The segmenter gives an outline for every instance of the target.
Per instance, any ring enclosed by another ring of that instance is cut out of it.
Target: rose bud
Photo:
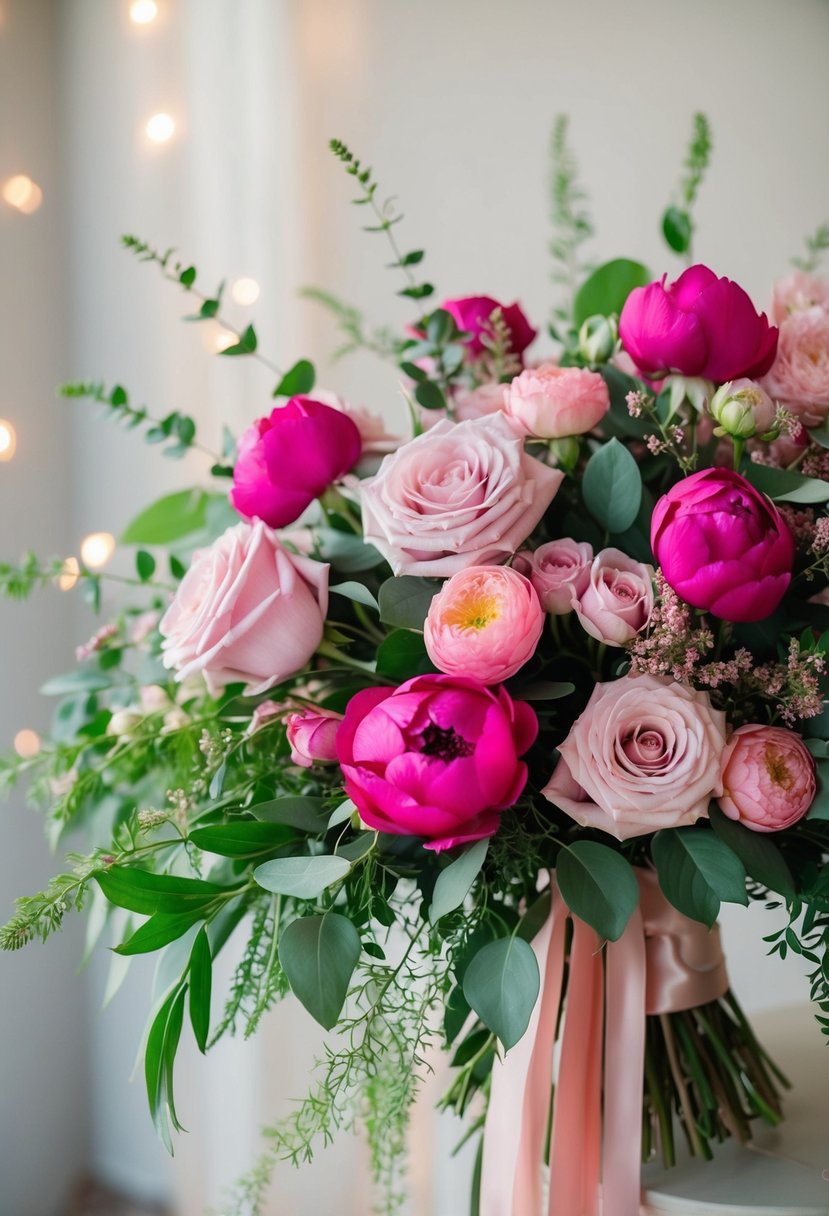
[[[747,725],[739,728],[732,734],[722,756],[722,779],[723,793],[718,800],[723,813],[754,831],[765,832],[784,830],[802,818],[810,808],[816,793],[815,763],[800,737],[794,732],[784,728],[761,725]]]
[[[602,376],[596,372],[574,367],[562,367],[549,363],[535,368],[528,368],[512,380],[505,396],[505,412],[529,435],[542,439],[553,440],[583,434],[593,429],[607,413],[610,403],[608,388]]]
[[[336,742],[337,733],[343,716],[325,709],[314,710],[307,709],[290,713],[285,718],[287,738],[291,748],[291,762],[301,767],[310,767],[314,763],[335,763],[337,759]]]
[[[618,323],[614,316],[607,317],[597,314],[587,318],[580,327],[578,338],[578,352],[588,364],[604,363],[610,360],[616,350],[618,338]]]
[[[574,608],[585,631],[604,644],[621,646],[630,641],[647,626],[654,608],[653,569],[648,565],[636,561],[617,549],[609,548],[599,552],[591,564],[587,584],[579,596],[574,596]]]
[[[758,435],[767,440],[775,438],[777,433],[775,426],[776,406],[762,387],[751,380],[743,378],[723,384],[713,395],[708,408],[712,417],[718,424],[713,433],[721,437],[725,435],[744,440]]]
[[[493,298],[485,296],[472,296],[445,300],[439,307],[451,315],[458,328],[466,334],[464,344],[472,358],[477,358],[486,352],[484,339],[492,337],[493,331],[491,321],[492,315],[496,310],[500,311],[510,339],[510,349],[513,355],[520,357],[536,336],[537,332],[530,324],[518,303],[503,305]]]
[[[529,578],[539,597],[545,611],[553,615],[566,615],[574,609],[574,598],[578,598],[588,584],[593,556],[592,546],[586,542],[577,542],[569,537],[542,545],[534,551],[524,550],[517,555],[512,567]]]

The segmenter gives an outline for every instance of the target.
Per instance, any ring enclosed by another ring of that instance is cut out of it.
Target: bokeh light
[[[232,297],[237,304],[244,306],[250,306],[257,300],[260,294],[260,288],[256,280],[250,277],[241,277],[233,283],[231,290]]]
[[[43,195],[41,188],[29,177],[23,173],[7,179],[3,185],[2,196],[7,204],[24,214],[29,215],[36,211],[42,203]]]
[[[155,113],[147,122],[145,129],[148,138],[155,143],[166,143],[171,139],[177,127],[172,116],[164,112]]]
[[[17,732],[14,738],[13,745],[14,749],[18,756],[25,759],[34,757],[40,752],[41,746],[41,741],[37,732],[28,728],[24,728]]]
[[[9,461],[13,458],[16,448],[16,434],[14,426],[6,420],[0,418],[0,461],[4,462]]]
[[[100,569],[111,559],[115,549],[115,539],[109,532],[98,532],[87,535],[82,541],[80,551],[83,562],[90,569]]]
[[[134,0],[130,7],[130,18],[133,23],[137,25],[147,25],[154,21],[158,14],[158,6],[155,0]]]

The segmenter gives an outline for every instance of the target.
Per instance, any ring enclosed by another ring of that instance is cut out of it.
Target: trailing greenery
[[[551,172],[550,177],[551,218],[553,229],[553,238],[549,246],[554,263],[552,279],[563,290],[564,300],[554,310],[554,317],[560,322],[570,322],[577,287],[589,269],[582,259],[581,247],[593,234],[593,224],[586,205],[587,195],[579,183],[577,161],[568,141],[569,117],[565,114],[559,114],[554,123],[550,145]]]

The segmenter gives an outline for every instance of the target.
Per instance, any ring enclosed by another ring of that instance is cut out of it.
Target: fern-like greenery
[[[562,290],[564,300],[554,310],[554,316],[562,322],[571,319],[573,303],[578,286],[588,269],[582,258],[582,246],[593,234],[593,225],[586,205],[587,195],[578,182],[578,168],[576,159],[568,140],[569,117],[560,113],[554,123],[550,146],[551,169],[550,182],[551,216],[553,235],[549,248],[554,264],[552,279]]]

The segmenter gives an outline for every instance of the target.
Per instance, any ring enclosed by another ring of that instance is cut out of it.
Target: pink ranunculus
[[[574,600],[574,607],[581,624],[588,634],[606,645],[621,646],[630,641],[647,626],[654,608],[653,567],[634,560],[618,549],[609,548],[599,552],[592,562],[586,587]]]
[[[433,664],[446,674],[473,677],[485,684],[500,683],[516,673],[532,656],[543,631],[544,613],[538,597],[530,581],[514,569],[498,566],[474,566],[452,576],[432,600],[424,627],[426,649]]]
[[[757,724],[744,725],[733,732],[722,755],[722,794],[718,799],[721,808],[726,815],[754,831],[767,832],[783,830],[791,826],[807,813],[816,795],[815,763],[798,734],[788,729]]]
[[[447,577],[471,565],[488,565],[506,560],[530,534],[553,499],[564,475],[525,453],[522,440],[502,414],[456,423],[445,420],[384,458],[378,473],[361,484],[364,535],[367,542],[375,545],[391,564],[395,574]]]
[[[336,739],[342,720],[342,715],[326,709],[305,709],[287,714],[285,719],[287,740],[291,748],[291,762],[301,767],[310,767],[315,763],[334,763],[337,759]]]
[[[361,434],[354,421],[343,412],[310,397],[297,396],[253,424],[240,437],[230,500],[237,511],[247,519],[259,518],[271,527],[283,527],[297,519],[313,500],[351,469],[359,459],[362,449]]]
[[[607,385],[599,373],[576,367],[560,367],[552,363],[546,363],[537,367],[524,369],[509,385],[505,400],[505,412],[529,435],[543,439],[557,439],[586,433],[598,425],[609,409],[610,401]]]
[[[328,565],[289,552],[270,528],[258,520],[230,528],[209,547],[197,551],[160,625],[164,666],[175,669],[178,682],[201,671],[213,696],[228,683],[245,682],[248,695],[261,693],[302,669],[314,653],[322,639],[328,596]]]
[[[777,342],[777,330],[769,325],[765,314],[758,314],[745,290],[727,278],[719,278],[705,265],[696,265],[687,269],[677,280],[666,287],[666,278],[633,290],[624,303],[618,329],[623,344],[637,366],[647,375],[675,372],[720,383],[742,377],[757,377],[767,372],[774,359]]]
[[[775,362],[763,380],[764,388],[807,427],[822,426],[829,412],[829,312],[820,307],[814,307],[805,311],[796,312],[780,324],[780,337]]]
[[[791,581],[794,547],[792,536],[777,508],[741,475],[727,468],[704,469],[682,480],[658,500],[651,521],[651,547],[669,585],[687,603],[731,622],[751,622],[766,618],[776,609]]]
[[[726,738],[725,714],[713,708],[707,693],[661,677],[642,675],[596,685],[587,706],[559,748],[560,759],[542,794],[582,826],[606,831],[620,840],[690,824],[707,814],[711,797],[721,794],[720,765]]]
[[[444,300],[439,307],[451,315],[459,329],[466,333],[465,345],[473,358],[479,357],[486,349],[482,339],[492,335],[491,316],[496,309],[500,309],[510,336],[510,347],[514,355],[521,357],[538,333],[530,324],[519,304],[503,305],[493,298],[486,296],[471,296]]]
[[[569,537],[543,544],[533,551],[523,550],[516,556],[512,567],[530,579],[546,612],[555,615],[565,615],[573,611],[574,597],[578,598],[587,586],[593,557],[592,546],[586,542],[577,542]]]
[[[809,310],[815,305],[829,312],[829,280],[801,271],[795,271],[774,283],[772,313],[774,322],[779,325],[792,314]]]
[[[503,688],[492,690],[474,679],[440,674],[415,677],[395,689],[373,688],[358,692],[349,703],[337,737],[337,750],[345,781],[345,788],[366,824],[382,832],[425,837],[426,847],[438,851],[491,836],[498,828],[501,811],[515,804],[527,781],[527,767],[520,759],[538,735],[537,715],[526,703],[513,701]]]

